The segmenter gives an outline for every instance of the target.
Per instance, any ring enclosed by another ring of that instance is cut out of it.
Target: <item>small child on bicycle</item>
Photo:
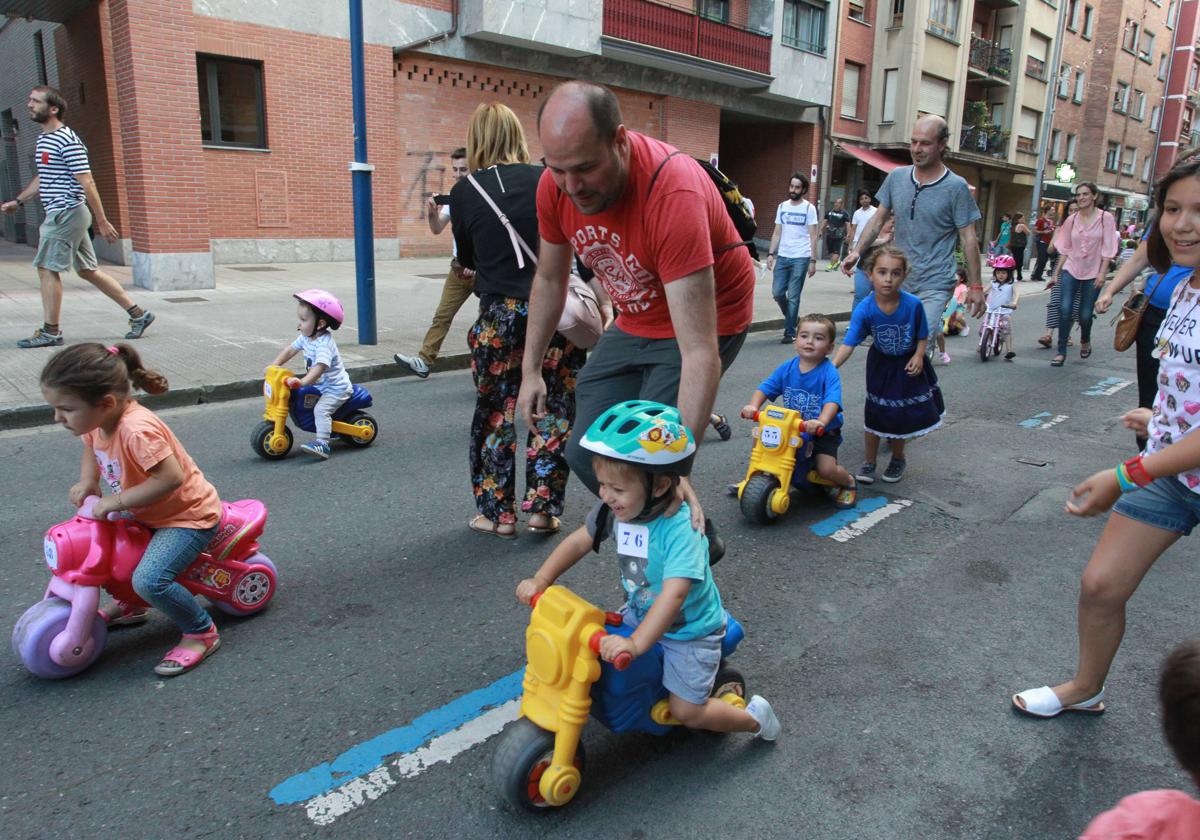
[[[689,475],[696,448],[695,439],[676,408],[649,401],[634,400],[613,405],[589,426],[580,445],[591,452],[601,500],[588,516],[587,523],[562,540],[532,578],[522,580],[515,591],[519,601],[528,604],[591,551],[600,552],[603,541],[613,536],[627,601],[621,614],[632,635],[608,634],[600,641],[600,657],[610,663],[624,652],[635,658],[659,644],[663,650],[663,684],[669,693],[669,711],[686,727],[721,732],[744,731],[773,742],[782,728],[768,701],[755,694],[743,710],[710,696],[721,661],[722,640],[725,632],[725,611],[709,565],[708,538],[693,528],[687,503],[669,516],[680,478]]]
[[[326,461],[331,455],[330,442],[333,415],[353,394],[352,383],[342,363],[338,349],[331,332],[339,328],[344,318],[344,310],[335,296],[321,289],[308,289],[292,296],[298,301],[298,337],[278,354],[272,364],[279,367],[302,351],[307,370],[302,378],[290,377],[286,384],[293,389],[315,384],[322,394],[313,409],[316,437],[313,441],[300,447],[302,451]]]
[[[1005,254],[992,258],[989,262],[993,269],[993,280],[987,297],[985,323],[995,319],[996,335],[1004,340],[1005,360],[1010,362],[1014,358],[1011,316],[1019,304],[1019,291],[1014,282],[1013,271],[1016,265],[1014,258],[1010,255]],[[986,336],[981,336],[981,340],[986,340]]]
[[[836,342],[836,326],[829,317],[819,314],[809,314],[800,318],[794,343],[797,356],[785,362],[761,383],[741,412],[742,418],[753,420],[764,403],[780,398],[784,407],[798,411],[804,420],[804,431],[815,436],[811,443],[816,469],[821,478],[834,483],[828,489],[835,505],[842,510],[854,507],[857,499],[857,484],[854,478],[837,460],[837,453],[842,441],[841,431],[844,420],[842,410],[842,389],[839,371],[828,358]]]

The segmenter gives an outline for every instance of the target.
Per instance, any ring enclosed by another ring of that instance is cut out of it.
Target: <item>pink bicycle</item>
[[[987,362],[990,357],[1001,355],[1004,343],[1004,337],[1001,330],[1003,314],[999,311],[989,311],[985,315],[981,324],[978,349],[979,355],[982,362]]]
[[[26,610],[13,629],[13,650],[32,674],[47,679],[60,679],[79,673],[95,663],[107,640],[107,622],[98,609],[101,588],[118,600],[136,608],[149,606],[135,592],[131,579],[153,533],[142,524],[114,513],[100,521],[91,515],[97,496],[89,496],[73,518],[50,528],[44,537],[44,557],[52,575],[43,600]],[[265,608],[277,590],[276,568],[259,550],[258,540],[266,522],[267,508],[258,500],[223,503],[223,515],[214,538],[178,579],[191,593],[204,596],[220,611],[235,615],[251,615]]]

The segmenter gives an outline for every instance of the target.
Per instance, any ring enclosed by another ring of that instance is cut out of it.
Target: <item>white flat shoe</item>
[[[1038,718],[1053,718],[1064,712],[1076,712],[1086,714],[1101,714],[1106,710],[1103,702],[1105,693],[1103,687],[1097,695],[1080,703],[1064,706],[1055,693],[1048,685],[1015,694],[1012,698],[1013,707],[1019,713]]]

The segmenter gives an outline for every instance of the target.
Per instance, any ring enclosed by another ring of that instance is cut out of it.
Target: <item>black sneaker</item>
[[[872,484],[875,482],[876,468],[876,463],[864,463],[857,472],[855,477],[858,482],[864,484]]]
[[[884,482],[893,483],[899,482],[902,479],[906,465],[906,460],[893,457],[891,460],[882,477]]]
[[[18,347],[23,349],[59,346],[63,344],[64,340],[62,332],[50,333],[39,327],[31,337],[18,340],[16,343]]]
[[[784,344],[790,344],[794,343],[795,338],[784,335],[779,343]]]
[[[731,428],[727,422],[727,418],[723,415],[718,414],[714,414],[711,420],[711,424],[722,440],[725,441],[731,440],[732,432]]]

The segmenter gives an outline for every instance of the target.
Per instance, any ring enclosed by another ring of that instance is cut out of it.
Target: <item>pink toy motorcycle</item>
[[[131,579],[152,535],[150,528],[114,513],[102,521],[90,515],[98,496],[89,496],[73,518],[50,528],[44,538],[44,558],[53,574],[44,599],[24,612],[13,631],[13,649],[28,670],[40,678],[57,679],[68,677],[87,669],[99,656],[107,639],[107,622],[98,610],[101,587],[118,600],[135,607],[149,606],[135,592]],[[268,509],[258,500],[223,503],[223,514],[214,538],[178,579],[191,593],[206,596],[219,611],[234,615],[249,615],[264,609],[275,593],[277,585],[276,568],[259,550],[258,539],[264,527]]]

